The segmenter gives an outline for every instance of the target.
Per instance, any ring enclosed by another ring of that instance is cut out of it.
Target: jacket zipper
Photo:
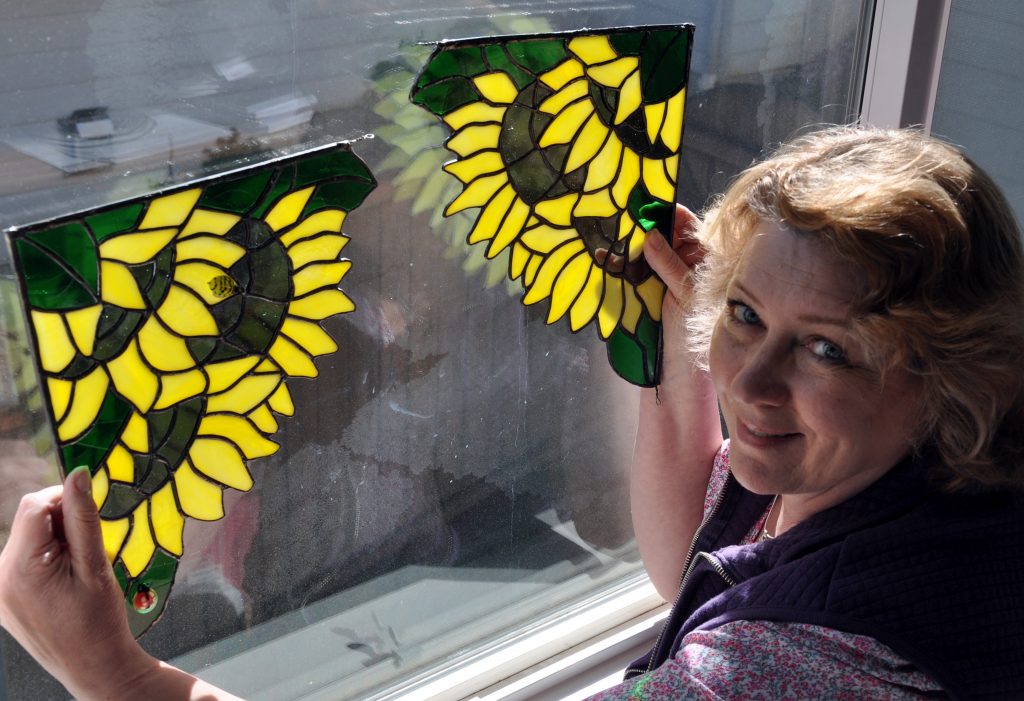
[[[694,564],[696,544],[704,528],[716,514],[724,499],[728,486],[728,480],[716,498],[711,510],[696,530],[690,544],[684,563],[684,568],[679,587],[670,611],[674,610],[679,603]],[[668,628],[670,621],[666,620],[651,651],[657,651]],[[653,657],[648,663],[646,669],[634,668],[628,668],[624,674],[636,673],[640,674],[652,671],[654,662]],[[713,564],[731,586],[735,584],[725,572],[720,563],[712,558]]]

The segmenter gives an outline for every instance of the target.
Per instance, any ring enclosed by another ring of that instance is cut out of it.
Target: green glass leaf
[[[88,466],[93,474],[97,471],[118,439],[131,411],[130,405],[117,394],[109,392],[104,399],[94,424],[85,434],[72,443],[61,446],[62,466],[67,471],[83,465]]]
[[[118,233],[123,233],[133,230],[136,226],[143,209],[143,203],[135,203],[85,217],[85,221],[92,231],[98,243]]]
[[[563,39],[547,39],[516,42],[508,42],[508,52],[515,61],[534,74],[538,75],[549,70],[563,61],[569,55]]]
[[[675,94],[686,84],[687,74],[681,67],[688,65],[689,51],[688,32],[673,30],[652,31],[647,36],[640,54],[640,68],[643,99],[645,105],[663,101]]]
[[[483,57],[479,46],[457,46],[453,47],[441,47],[435,54],[424,69],[416,83],[416,88],[422,88],[443,79],[456,76],[471,77],[487,71],[487,65]]]
[[[267,193],[252,212],[251,216],[255,218],[262,218],[282,196],[292,190],[292,184],[295,173],[295,166],[292,164],[282,168]]]
[[[120,563],[115,566],[115,575],[119,566],[122,571],[118,579],[125,594],[125,602],[130,630],[135,637],[140,636],[155,622],[164,611],[178,565],[177,559],[162,550],[157,549],[147,568],[136,579],[131,580]],[[140,595],[140,588],[143,597],[155,597],[154,605],[143,613],[136,609],[136,600]]]
[[[609,36],[609,41],[615,51],[621,56],[639,56],[646,32],[640,31],[635,31],[631,32],[620,32],[614,33]]]
[[[272,175],[272,170],[268,169],[250,176],[211,184],[206,187],[203,194],[198,201],[197,206],[202,208],[217,210],[241,215],[248,211],[262,196]]]
[[[360,179],[368,183],[373,183],[374,179],[366,165],[348,149],[339,149],[305,159],[297,163],[294,187],[300,189],[312,183],[349,176],[354,179]]]
[[[629,382],[644,387],[652,387],[658,385],[660,365],[659,361],[661,326],[644,313],[638,322],[636,336],[632,335],[620,327],[615,329],[608,339],[607,346],[607,353],[610,365],[616,373]]]
[[[416,90],[412,97],[413,102],[426,108],[436,115],[442,116],[462,106],[483,99],[474,84],[467,78],[460,76],[455,76]]]
[[[368,194],[376,188],[376,181],[356,180],[339,180],[319,185],[303,211],[303,216],[307,216],[311,213],[326,208],[339,208],[347,211],[351,211],[358,207],[365,199]]]
[[[487,60],[492,69],[501,70],[508,74],[515,84],[521,90],[535,80],[536,76],[524,70],[512,60],[504,47],[500,45],[489,45],[484,48]]]
[[[48,311],[71,310],[94,304],[98,302],[98,259],[95,245],[87,229],[80,222],[73,222],[25,235],[17,240],[14,247],[21,267],[30,305],[35,308]]]

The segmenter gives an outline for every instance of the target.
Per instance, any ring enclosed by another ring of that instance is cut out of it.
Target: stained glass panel
[[[443,168],[464,186],[444,212],[447,217],[469,209],[479,210],[467,238],[469,244],[487,243],[486,258],[509,252],[507,275],[525,288],[524,305],[548,301],[548,325],[566,317],[573,333],[593,323],[607,346],[611,366],[625,379],[642,386],[657,385],[661,304],[665,287],[642,258],[643,239],[652,229],[671,233],[693,27],[682,25],[440,43],[416,80],[410,99],[442,119],[452,132],[445,145],[458,157]]]
[[[184,546],[185,517],[212,521],[224,516],[223,489],[249,490],[253,483],[247,462],[276,453],[277,416],[294,413],[286,381],[290,376],[317,377],[314,359],[339,348],[318,322],[330,316],[354,310],[354,304],[338,287],[351,262],[337,259],[347,240],[341,231],[346,214],[357,207],[377,183],[347,144],[337,144],[131,201],[12,231],[10,237],[64,472],[85,464],[93,475],[93,495],[100,512],[105,546],[123,591],[132,631],[140,636],[163,611]]]

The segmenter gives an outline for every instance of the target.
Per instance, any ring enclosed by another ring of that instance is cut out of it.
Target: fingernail
[[[91,494],[91,475],[87,466],[82,465],[77,467],[72,470],[69,476],[69,480],[72,487],[82,493],[87,495]]]
[[[647,238],[650,242],[649,244],[657,250],[664,248],[666,244],[664,237],[656,231],[652,231],[648,233]]]

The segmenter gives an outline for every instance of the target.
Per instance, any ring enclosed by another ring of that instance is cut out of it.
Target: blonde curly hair
[[[724,307],[727,286],[745,248],[762,222],[775,222],[820,241],[866,276],[868,292],[854,311],[856,331],[869,341],[872,364],[884,373],[899,366],[922,378],[924,406],[917,449],[937,457],[937,475],[948,488],[1011,486],[1024,487],[1024,257],[1018,225],[1005,198],[988,175],[954,147],[913,130],[836,127],[799,137],[742,173],[706,214],[700,236],[707,255],[696,271],[694,300],[688,321],[691,347],[706,365],[711,336]]]

